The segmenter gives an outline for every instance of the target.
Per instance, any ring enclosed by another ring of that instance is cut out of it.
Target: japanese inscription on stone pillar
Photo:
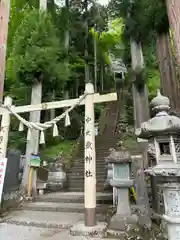
[[[92,167],[93,156],[92,156],[93,154],[92,149],[93,151],[92,147],[93,143],[92,135],[93,133],[93,129],[91,129],[92,122],[91,124],[92,119],[91,118],[87,116],[85,119],[86,123],[85,124],[86,127],[85,132],[85,177],[88,178],[92,178],[93,176],[93,165]]]
[[[0,132],[0,158],[4,158],[5,157],[4,148],[4,127],[1,127]]]

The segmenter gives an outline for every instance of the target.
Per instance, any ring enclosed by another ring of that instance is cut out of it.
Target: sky
[[[109,1],[110,0],[97,0],[100,4],[105,5],[107,5]],[[55,2],[57,5],[62,6],[64,1],[62,0],[55,0]]]
[[[102,5],[107,5],[109,1],[110,0],[98,0],[98,2]]]

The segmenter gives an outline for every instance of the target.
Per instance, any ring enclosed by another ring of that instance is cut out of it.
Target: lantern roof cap
[[[159,89],[157,91],[157,96],[153,98],[150,104],[151,107],[153,111],[161,111],[163,110],[168,111],[170,108],[170,101],[168,97],[162,95]]]
[[[152,137],[165,135],[172,134],[180,134],[180,118],[176,116],[170,115],[169,116],[168,111],[170,108],[170,102],[168,98],[161,95],[160,91],[158,89],[157,95],[151,102],[151,106],[153,111],[156,112],[156,116],[145,122],[142,123],[140,128],[136,130],[136,134],[139,138],[143,138],[148,139]]]
[[[130,152],[125,150],[119,151],[114,150],[116,149],[110,149],[110,154],[109,156],[105,158],[105,161],[109,163],[128,163],[132,161]]]

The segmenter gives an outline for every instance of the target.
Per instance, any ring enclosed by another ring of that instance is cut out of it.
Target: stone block
[[[103,222],[100,222],[95,225],[96,226],[89,227],[84,225],[84,222],[79,222],[78,224],[73,226],[70,230],[70,235],[75,236],[81,236],[97,238],[102,238],[106,236],[107,234],[106,232],[107,228],[107,224]]]
[[[114,230],[117,231],[126,231],[128,225],[131,224],[136,224],[138,219],[136,215],[133,215],[127,216],[119,214],[115,214],[112,218],[108,227],[108,229]]]

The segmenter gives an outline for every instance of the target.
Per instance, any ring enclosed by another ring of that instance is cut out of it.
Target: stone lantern
[[[132,216],[131,211],[129,199],[129,188],[133,185],[133,181],[131,178],[131,173],[130,175],[131,169],[131,156],[129,152],[124,150],[122,151],[118,151],[112,150],[111,155],[106,158],[106,162],[111,163],[113,167],[113,177],[114,178],[110,179],[110,184],[112,187],[117,189],[117,211],[115,215],[113,216],[109,225],[109,229],[111,229],[117,231],[125,231],[126,229],[126,225],[129,224],[136,222],[136,217]]]
[[[139,138],[148,139],[150,144],[154,144],[155,158],[155,162],[146,171],[152,176],[164,176],[166,180],[162,183],[163,195],[164,201],[165,213],[162,217],[167,223],[168,229],[168,239],[173,240],[180,239],[180,183],[178,182],[178,178],[180,175],[180,159],[178,149],[179,149],[180,127],[180,118],[167,114],[170,109],[170,102],[168,98],[161,95],[158,90],[157,96],[151,101],[152,112],[156,115],[148,121],[141,124],[141,128],[136,131],[136,134]]]

